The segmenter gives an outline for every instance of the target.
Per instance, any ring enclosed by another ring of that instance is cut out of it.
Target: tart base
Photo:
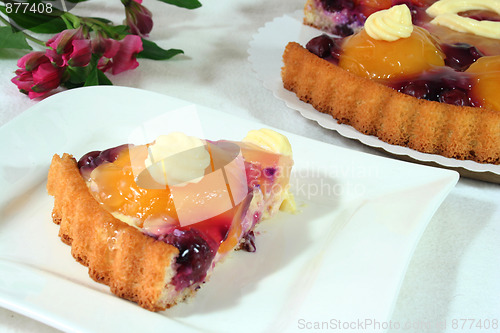
[[[457,106],[414,98],[371,80],[354,75],[327,61],[316,56],[297,43],[290,41],[283,54],[284,66],[281,71],[284,87],[293,92],[303,101],[309,103],[318,111],[329,114],[339,122],[350,125],[364,134],[377,136],[381,140],[394,145],[406,146],[418,151],[463,160],[471,160],[482,163],[500,164],[500,113],[489,109]]]

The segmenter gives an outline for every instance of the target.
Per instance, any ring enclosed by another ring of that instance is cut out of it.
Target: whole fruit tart
[[[288,44],[283,55],[282,77],[285,88],[294,92],[300,99],[313,105],[318,111],[332,115],[339,123],[349,124],[362,133],[376,136],[387,143],[409,147],[418,151],[463,160],[471,160],[481,163],[500,164],[500,40],[500,0],[442,0],[438,1],[422,0],[401,1],[397,0],[380,1],[356,0],[309,0],[305,7],[305,23],[339,35],[323,34],[312,39],[304,47],[294,42]],[[348,28],[344,27],[346,17],[352,18]]]
[[[294,210],[293,196],[287,191],[293,161],[291,147],[287,137],[269,129],[251,130],[242,141],[207,141],[177,133],[160,136],[153,143],[142,145],[123,145],[101,151],[91,151],[77,160],[68,154],[53,157],[48,176],[47,190],[54,198],[53,221],[60,226],[59,235],[63,242],[71,246],[71,253],[77,261],[88,267],[90,278],[108,285],[114,294],[134,302],[151,311],[163,310],[193,295],[210,276],[216,264],[236,248],[255,252],[254,228],[261,220],[271,217],[280,209]]]

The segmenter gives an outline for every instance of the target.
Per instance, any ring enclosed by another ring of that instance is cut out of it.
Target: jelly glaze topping
[[[309,41],[306,46],[309,51],[326,60],[336,64],[340,67],[357,75],[378,81],[403,93],[419,98],[462,106],[485,107],[500,111],[500,98],[497,92],[500,85],[499,67],[500,45],[497,40],[458,32],[452,33],[444,41],[440,34],[434,35],[435,31],[441,31],[445,28],[433,26],[424,20],[418,22],[427,28],[415,26],[410,37],[391,41],[377,40],[369,36],[364,29],[351,36],[345,37],[337,37],[324,34]],[[461,39],[477,42],[478,45],[457,41]]]
[[[86,154],[77,162],[80,172],[87,183],[90,192],[103,208],[122,221],[135,227],[148,235],[178,248],[177,272],[172,282],[178,291],[204,280],[215,263],[241,243],[241,249],[256,251],[252,230],[273,203],[274,198],[280,197],[279,190],[287,190],[289,175],[293,162],[291,157],[263,149],[251,142],[207,141],[207,149],[210,153],[211,166],[216,158],[229,160],[235,156],[228,150],[237,147],[241,150],[242,168],[237,170],[226,167],[226,179],[232,186],[225,183],[210,191],[196,192],[196,183],[183,184],[182,189],[186,195],[195,199],[182,201],[182,208],[175,199],[176,187],[165,185],[160,188],[141,187],[137,177],[137,161],[143,161],[142,169],[146,169],[146,162],[148,158],[149,145],[123,145],[102,151],[94,151]],[[201,201],[216,201],[228,193],[238,183],[244,184],[245,192],[240,200],[234,200],[229,208],[218,212],[212,207],[215,213],[196,223],[184,225],[179,221],[180,211],[199,211]],[[204,179],[197,183],[204,183]]]

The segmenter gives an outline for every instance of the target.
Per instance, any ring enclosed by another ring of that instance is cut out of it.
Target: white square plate
[[[397,161],[348,150],[286,133],[293,147],[295,164],[290,184],[302,212],[294,215],[281,213],[258,226],[257,253],[236,252],[217,267],[210,281],[204,285],[193,300],[160,313],[152,313],[111,294],[107,286],[96,283],[87,276],[87,269],[72,258],[69,247],[59,240],[58,226],[51,222],[52,198],[45,193],[46,177],[52,154],[68,152],[78,157],[91,150],[102,149],[128,142],[141,143],[174,130],[203,135],[207,139],[241,140],[249,130],[267,126],[166,96],[135,89],[116,87],[92,87],[67,91],[47,98],[1,128],[0,192],[0,305],[65,331],[107,332],[120,331],[125,327],[129,331],[205,331],[224,332],[299,331],[321,323],[330,327],[364,321],[379,321],[379,325],[390,319],[392,309],[414,248],[432,216],[459,178],[456,172]]]

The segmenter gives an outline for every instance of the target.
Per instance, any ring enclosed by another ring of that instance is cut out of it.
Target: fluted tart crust
[[[284,65],[281,72],[284,87],[297,95],[299,99],[310,104],[318,111],[329,114],[339,122],[350,125],[362,133],[376,136],[381,140],[390,144],[405,146],[424,153],[436,154],[461,160],[471,160],[482,163],[500,164],[500,113],[486,108],[464,107],[420,99],[404,94],[374,81],[354,75],[327,61],[313,54],[296,42],[289,42],[283,54]]]
[[[53,221],[60,226],[59,235],[62,241],[71,246],[72,256],[79,262],[88,267],[89,276],[95,281],[108,285],[112,293],[134,302],[151,311],[160,311],[177,303],[193,293],[196,286],[177,292],[170,282],[175,274],[175,261],[179,253],[176,247],[148,236],[131,226],[115,218],[108,212],[101,208],[98,202],[92,197],[80,173],[75,160],[71,155],[65,154],[61,157],[54,154],[49,171],[47,185],[48,193],[54,197]]]

